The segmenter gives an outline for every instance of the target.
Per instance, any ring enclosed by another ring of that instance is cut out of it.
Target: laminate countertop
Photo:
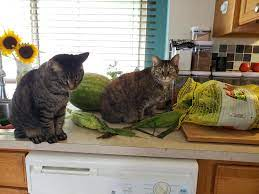
[[[12,132],[8,132],[5,130],[0,130],[0,150],[25,150],[29,151],[33,150],[46,151],[69,152],[76,153],[106,154],[115,155],[141,156],[152,157],[175,158],[199,159],[222,160],[231,161],[254,162],[259,163],[259,146],[253,145],[230,144],[208,143],[196,143],[187,141],[182,131],[177,131],[172,133],[163,139],[160,139],[137,131],[137,137],[127,137],[117,136],[107,139],[96,139],[101,134],[96,131],[85,129],[75,126],[71,120],[66,120],[64,128],[68,135],[68,140],[54,144],[42,143],[37,145],[25,139],[15,139]]]

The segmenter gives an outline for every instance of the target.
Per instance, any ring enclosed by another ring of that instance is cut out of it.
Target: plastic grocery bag
[[[175,110],[187,110],[182,117],[181,122],[188,122],[202,125],[213,126],[221,126],[228,127],[241,130],[245,130],[255,128],[259,128],[259,86],[255,85],[236,86],[221,82],[213,80],[206,82],[202,84],[195,82],[193,79],[189,78],[179,92],[177,104],[175,106]],[[192,104],[189,108],[185,107],[182,107],[184,101],[189,101],[187,100],[192,100]]]

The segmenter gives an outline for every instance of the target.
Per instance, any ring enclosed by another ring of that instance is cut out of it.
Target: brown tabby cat
[[[84,72],[82,64],[88,57],[89,53],[84,53],[77,55],[71,55],[63,54],[55,56],[47,62],[39,67],[41,68],[30,71],[22,78],[17,87],[12,100],[11,121],[15,128],[15,137],[20,138],[28,137],[32,142],[37,144],[46,141],[49,143],[54,143],[60,140],[65,140],[67,137],[66,133],[62,130],[66,107],[69,97],[69,91],[75,89],[79,84],[83,78]]]
[[[134,72],[122,75],[117,79],[111,82],[107,87],[104,92],[102,97],[101,108],[101,112],[103,119],[109,122],[114,123],[124,122],[129,123],[135,122],[143,119],[145,114],[153,114],[156,107],[157,103],[163,101],[165,92],[170,85],[173,80],[177,77],[178,73],[179,55],[177,55],[170,60],[161,60],[157,57],[152,57],[153,66],[138,72]]]

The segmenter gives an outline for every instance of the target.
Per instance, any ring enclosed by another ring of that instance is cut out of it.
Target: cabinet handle
[[[257,3],[255,9],[255,13],[259,13],[259,3]]]
[[[97,170],[96,169],[82,168],[77,168],[61,167],[44,166],[43,166],[41,170],[41,173],[50,174],[55,174],[78,175],[95,175],[97,174]]]

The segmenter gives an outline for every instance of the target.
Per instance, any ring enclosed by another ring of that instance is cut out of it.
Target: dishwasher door
[[[31,152],[26,159],[26,165],[29,194],[196,194],[196,188],[198,168],[196,161],[190,160],[162,159],[135,157],[127,157],[105,156],[82,154],[77,154],[45,152]]]

